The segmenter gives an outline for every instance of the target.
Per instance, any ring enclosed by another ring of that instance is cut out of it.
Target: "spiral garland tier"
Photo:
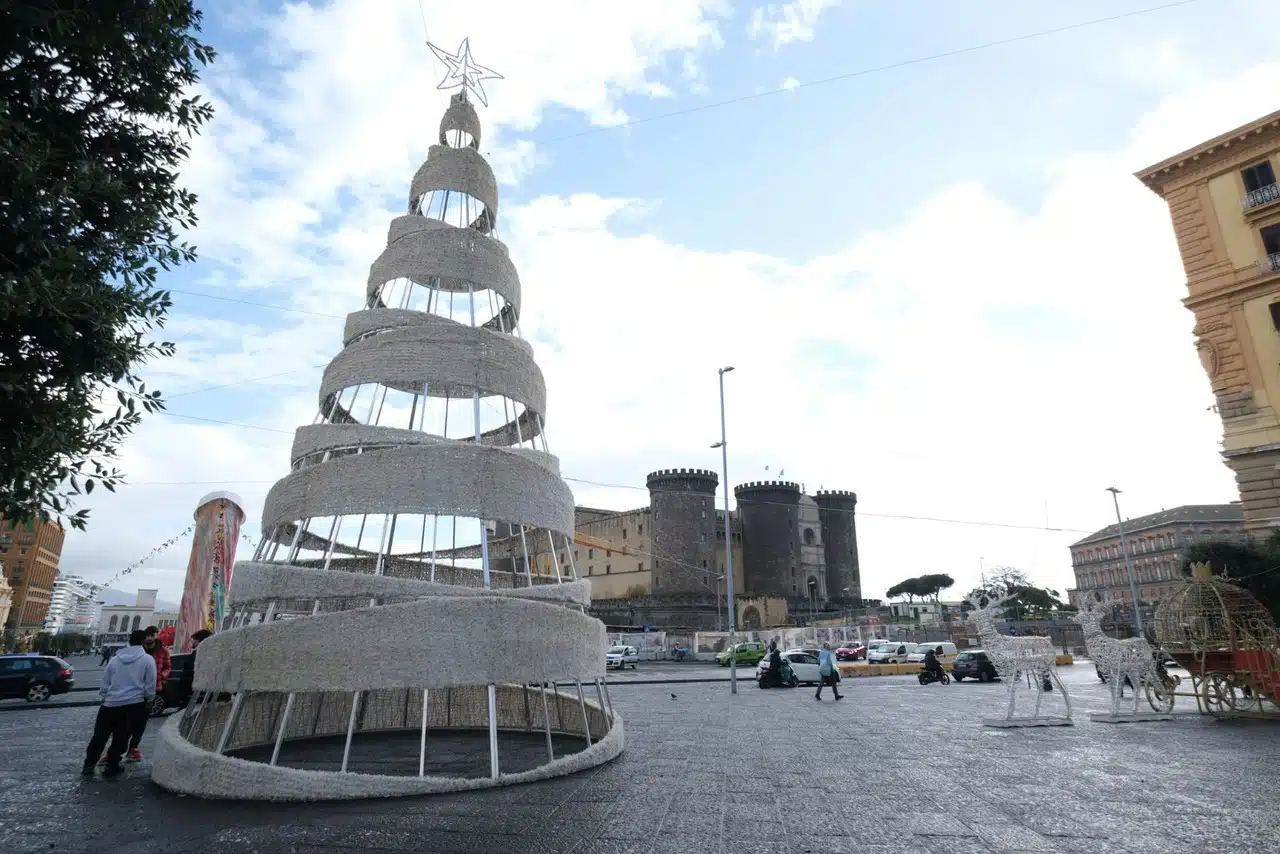
[[[590,584],[575,577],[573,498],[546,443],[544,382],[529,345],[519,337],[521,286],[505,245],[494,237],[499,202],[493,171],[478,151],[481,125],[465,89],[453,96],[440,124],[440,139],[412,179],[407,214],[392,220],[387,247],[370,268],[364,308],[347,316],[343,349],[323,372],[316,423],[296,430],[290,471],[267,494],[258,553],[235,567],[227,625],[198,648],[193,701],[163,727],[152,776],[165,788],[212,798],[314,800],[407,795],[504,785],[565,774],[607,762],[623,751],[624,735],[604,683],[605,626],[587,614]]]

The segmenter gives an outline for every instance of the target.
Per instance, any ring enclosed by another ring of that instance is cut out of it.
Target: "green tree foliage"
[[[922,596],[932,596],[936,604],[940,599],[940,594],[942,590],[952,587],[955,583],[954,579],[948,574],[927,574],[916,578],[917,588]]]
[[[891,599],[901,596],[905,596],[909,602],[914,602],[914,597],[926,595],[921,590],[919,584],[919,578],[913,577],[905,580],[889,588],[886,592],[887,597]]]
[[[1011,597],[1006,605],[1006,615],[1013,619],[1038,619],[1046,617],[1053,610],[1071,610],[1060,599],[1060,591],[1039,587],[1031,582],[1023,571],[1010,567],[1002,567],[987,571],[984,584],[970,591],[967,598],[971,601],[982,603]]]
[[[905,595],[909,602],[914,602],[915,597],[925,598],[932,597],[937,603],[941,591],[954,585],[954,580],[948,574],[927,574],[906,579],[886,591],[887,597],[892,598]]]
[[[84,528],[88,511],[71,512],[75,494],[92,492],[95,482],[113,491],[123,474],[110,465],[122,441],[147,413],[163,408],[160,392],[148,390],[136,373],[149,358],[172,355],[173,344],[150,339],[170,308],[169,293],[154,288],[158,272],[195,259],[194,249],[179,239],[178,231],[195,225],[195,196],[177,185],[179,166],[187,156],[189,140],[212,115],[211,106],[190,94],[199,67],[211,61],[215,52],[195,38],[202,17],[190,0],[13,0],[0,5],[0,304],[5,308],[0,342],[0,516],[15,519],[65,517],[73,527]]]
[[[1195,543],[1188,547],[1181,568],[1183,574],[1190,575],[1192,563],[1207,563],[1215,575],[1219,575],[1247,590],[1269,609],[1275,619],[1280,623],[1280,532],[1274,532],[1268,539],[1243,542],[1223,540],[1208,540]]]

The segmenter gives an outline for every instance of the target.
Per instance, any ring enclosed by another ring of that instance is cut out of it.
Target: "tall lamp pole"
[[[1145,633],[1135,577],[1132,567],[1127,543],[1127,539],[1123,521],[1118,504],[1118,495],[1122,491],[1113,486],[1106,489],[1112,493],[1116,512],[1122,547],[1122,553],[1130,588],[1138,635],[1142,637]]]
[[[724,506],[724,529],[726,596],[731,693],[737,695],[736,666],[736,615],[734,607],[733,562],[730,526],[729,503],[729,482],[727,464],[727,439],[725,409],[724,375],[734,369],[731,365],[718,369],[722,441],[710,447],[722,449],[722,463]]]

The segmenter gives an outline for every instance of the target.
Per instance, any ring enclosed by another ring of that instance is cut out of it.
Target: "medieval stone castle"
[[[719,478],[712,470],[670,469],[648,474],[649,506],[622,512],[576,507],[575,563],[580,574],[592,583],[593,611],[610,625],[651,625],[713,629],[725,625],[725,576],[724,515],[715,505]],[[820,491],[810,497],[796,483],[782,481],[748,482],[734,488],[738,509],[729,515],[739,625],[748,628],[787,623],[797,616],[820,617],[823,612],[858,606],[861,596],[855,515],[857,496],[849,491]]]

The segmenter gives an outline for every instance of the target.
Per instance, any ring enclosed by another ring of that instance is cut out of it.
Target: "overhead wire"
[[[549,145],[588,136],[600,134],[760,99],[897,69],[1054,35],[1203,2],[1203,0],[1174,0],[1176,1],[1019,35],[843,73],[803,83],[738,96],[718,101],[625,121],[614,125],[592,127],[577,132],[540,140],[533,140],[534,144]]]
[[[848,510],[832,507],[828,511],[844,513],[865,517],[907,521],[914,521],[1021,530],[1045,531],[1059,533],[1094,533],[1088,530],[1063,527],[1049,527],[1040,525],[956,519],[942,517],[879,513],[857,510]],[[215,481],[144,481],[127,484],[132,486],[169,485],[238,484],[253,484],[272,483],[276,481],[242,480],[219,480]],[[230,426],[292,435],[294,431],[193,416],[166,411],[162,414]],[[649,487],[632,484],[616,484],[563,475],[563,480],[593,486],[650,492]],[[783,502],[757,501],[756,506],[794,506]],[[610,511],[623,515],[629,511]]]

